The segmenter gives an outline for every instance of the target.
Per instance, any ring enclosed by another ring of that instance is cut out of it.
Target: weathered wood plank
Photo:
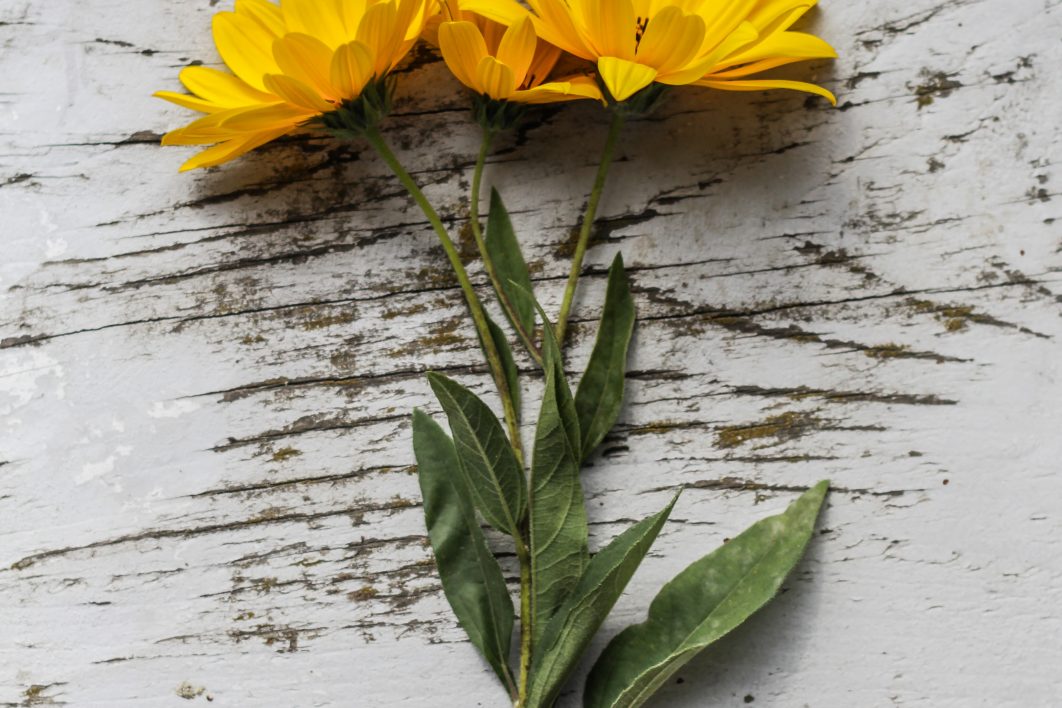
[[[1056,665],[1062,628],[1057,459],[1062,389],[1057,169],[1062,153],[1053,118],[1062,112],[1062,4],[1055,0],[920,0],[863,6],[828,2],[812,21],[841,50],[841,61],[808,69],[842,96],[838,111],[796,96],[678,92],[659,114],[627,129],[576,308],[571,365],[577,370],[588,354],[607,263],[622,249],[640,310],[628,406],[585,478],[595,548],[681,486],[691,487],[607,629],[638,619],[655,588],[679,568],[824,476],[837,486],[810,556],[775,606],[682,673],[660,705],[898,706],[1049,705],[1062,699]],[[167,706],[199,701],[236,706],[498,705],[503,698],[453,622],[431,566],[414,479],[407,416],[413,406],[432,406],[423,371],[441,369],[491,397],[461,302],[428,226],[365,147],[296,137],[209,174],[177,175],[181,151],[158,148],[157,137],[185,115],[148,97],[189,61],[217,62],[206,31],[215,2],[129,6],[110,0],[43,3],[13,0],[0,7],[0,211],[4,218],[0,272],[0,653],[0,705]],[[487,180],[502,187],[547,307],[557,308],[574,220],[592,176],[605,119],[593,106],[539,113],[492,158]],[[467,212],[467,173],[476,139],[462,97],[431,54],[421,53],[403,76],[403,103],[387,129],[450,220]]]

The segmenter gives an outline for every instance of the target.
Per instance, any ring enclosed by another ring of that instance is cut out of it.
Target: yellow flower
[[[457,79],[477,93],[498,101],[511,101],[521,103],[546,103],[586,98],[602,100],[601,93],[591,76],[575,76],[555,81],[546,81],[561,56],[561,50],[555,46],[539,40],[529,17],[521,17],[507,28],[491,21],[474,16],[469,19],[443,21],[438,28],[438,44],[446,64]]]
[[[837,57],[830,45],[816,36],[787,30],[818,0],[528,0],[531,12],[513,0],[463,0],[465,8],[508,26],[530,16],[539,37],[574,55],[596,63],[600,78],[615,101],[623,101],[650,84],[680,85],[691,84],[726,90],[747,91],[779,88],[805,91],[823,96],[835,103],[832,93],[817,85],[796,81],[747,78],[766,70],[802,60]]]
[[[418,39],[428,16],[428,0],[281,0],[279,6],[267,0],[236,0],[234,12],[220,12],[213,18],[213,35],[218,51],[231,73],[202,66],[187,67],[180,74],[180,80],[193,95],[162,91],[154,95],[208,115],[165,135],[163,145],[213,145],[184,164],[181,171],[224,163],[278,137],[293,131],[313,119],[349,105],[384,79]]]

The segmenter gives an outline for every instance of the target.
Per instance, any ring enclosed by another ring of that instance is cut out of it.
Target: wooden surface
[[[1062,385],[1058,119],[1062,112],[1062,4],[1057,0],[925,0],[848,3],[827,0],[811,24],[841,50],[841,61],[799,69],[839,92],[840,109],[794,94],[678,93],[653,119],[627,127],[577,305],[570,369],[577,372],[588,353],[607,263],[621,249],[631,270],[640,315],[627,407],[586,477],[593,548],[660,506],[681,484],[691,487],[607,626],[606,636],[639,617],[662,580],[822,477],[836,485],[809,555],[774,606],[683,670],[655,706],[957,707],[1062,705],[1062,483],[1059,474]],[[365,145],[293,138],[217,171],[177,175],[187,150],[159,148],[157,138],[189,115],[148,95],[177,87],[177,70],[191,61],[216,62],[207,27],[223,2],[2,1],[0,25],[0,705],[118,708],[196,705],[286,707],[501,706],[505,698],[451,617],[430,562],[412,466],[408,417],[414,405],[434,409],[422,372],[441,369],[485,394],[489,388],[462,303],[429,227]],[[573,225],[592,178],[606,117],[588,104],[538,113],[492,157],[486,179],[504,190],[547,307],[557,308]],[[467,214],[468,171],[477,137],[456,84],[426,51],[402,74],[402,99],[387,132],[449,219]],[[531,377],[526,413],[534,412],[541,380]],[[578,706],[578,680],[560,703]]]

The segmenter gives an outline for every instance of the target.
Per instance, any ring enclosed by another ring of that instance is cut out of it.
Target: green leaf
[[[558,340],[556,338],[553,324],[549,319],[544,310],[534,297],[528,292],[527,294],[542,321],[543,327],[543,358],[542,365],[548,381],[551,370],[555,378],[558,410],[563,426],[572,447],[576,451],[577,463],[582,461],[578,456],[581,439],[577,409],[564,372],[563,359]]]
[[[810,538],[829,484],[824,480],[801,496],[782,514],[761,520],[714,552],[695,562],[663,587],[652,603],[646,621],[629,627],[615,637],[597,661],[588,678],[584,695],[584,708],[633,708],[641,705],[682,666],[700,651],[738,626],[773,597],[788,574],[800,559]]]
[[[467,389],[445,376],[432,372],[427,375],[429,382],[448,418],[458,456],[459,465],[476,507],[488,522],[497,529],[515,537],[519,535],[519,528],[527,509],[527,494],[524,474],[503,431],[501,424],[486,404]]]
[[[521,402],[521,393],[519,381],[519,372],[511,348],[503,330],[484,312],[489,330],[500,357],[511,399],[518,418],[520,414]]]
[[[533,292],[528,268],[524,260],[508,213],[497,190],[492,188],[486,233],[486,248],[495,268],[499,286],[502,291],[499,296],[505,298],[510,304],[518,321],[512,323],[515,329],[521,330],[529,336],[534,332],[534,315]]]
[[[531,477],[531,511],[530,534],[532,576],[534,580],[534,592],[532,600],[532,643],[537,642],[548,623],[579,580],[587,561],[587,518],[579,475],[578,434],[572,397],[559,362],[554,356],[547,356],[547,370],[545,390],[536,431]],[[549,332],[551,328],[547,322],[544,329]]]
[[[610,268],[605,303],[594,347],[585,372],[579,384],[575,399],[582,437],[580,459],[586,459],[601,442],[617,420],[622,405],[628,349],[635,323],[635,309],[621,255],[617,254]]]
[[[421,410],[415,410],[413,416],[413,442],[424,506],[425,519],[444,592],[459,622],[511,695],[517,687],[508,664],[514,621],[514,607],[499,565],[487,545],[461,474],[454,444],[439,425]]]
[[[539,644],[534,650],[527,706],[531,708],[549,708],[555,700],[565,680],[576,664],[646,554],[669,515],[677,499],[677,495],[661,512],[640,522],[621,534],[590,560],[578,584],[546,628]]]

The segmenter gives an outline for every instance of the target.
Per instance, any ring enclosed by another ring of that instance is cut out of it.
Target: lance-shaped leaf
[[[527,497],[525,477],[499,421],[487,405],[466,388],[440,374],[432,372],[428,374],[429,382],[448,418],[458,457],[459,465],[476,507],[488,522],[497,529],[516,537],[527,509]]]
[[[801,496],[782,514],[761,520],[714,552],[695,562],[663,587],[652,603],[646,621],[628,628],[615,637],[598,659],[587,680],[584,701],[584,708],[631,708],[640,706],[682,666],[700,651],[738,626],[776,594],[782,582],[801,557],[810,538],[829,484],[823,481]]]
[[[497,190],[492,188],[486,233],[486,248],[496,271],[498,285],[500,290],[499,296],[511,306],[506,309],[508,315],[510,307],[516,320],[511,323],[517,331],[529,338],[534,331],[534,308],[531,282],[527,265],[522,256],[515,232],[508,213]]]
[[[658,514],[640,522],[621,534],[591,559],[578,584],[547,626],[538,645],[534,650],[527,706],[531,708],[551,708],[564,682],[580,658],[651,546],[670,513],[678,495]]]
[[[491,337],[499,354],[507,385],[516,415],[519,420],[521,405],[521,394],[519,382],[519,372],[510,346],[503,330],[484,312]]]
[[[578,387],[575,399],[581,431],[581,459],[585,459],[601,442],[617,420],[622,405],[628,349],[635,323],[635,309],[621,255],[617,254],[610,268],[605,302],[594,347],[586,369]]]
[[[514,607],[499,565],[487,546],[459,468],[456,451],[451,440],[437,423],[419,409],[413,413],[413,442],[424,506],[425,520],[444,592],[459,622],[511,695],[516,687],[508,662],[514,621]]]
[[[532,643],[537,642],[551,619],[579,580],[587,561],[587,520],[579,474],[579,434],[574,402],[564,374],[560,353],[551,325],[542,309],[536,303],[543,321],[546,384],[536,431],[531,481],[531,554],[534,591],[532,602]]]

